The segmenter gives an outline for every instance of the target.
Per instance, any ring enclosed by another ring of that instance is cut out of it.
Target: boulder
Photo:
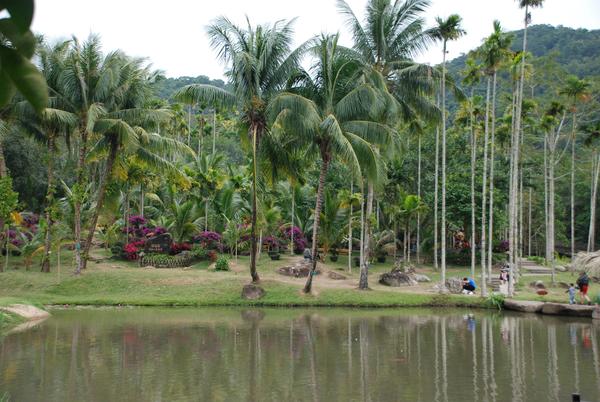
[[[592,314],[592,318],[596,320],[600,320],[600,305],[596,305],[594,309]]]
[[[346,276],[341,274],[334,271],[329,271],[328,274],[327,274],[330,279],[337,280],[344,280],[348,278]]]
[[[254,284],[248,284],[243,287],[242,291],[241,296],[243,299],[252,300],[256,300],[262,298],[265,294],[266,293],[264,289]]]
[[[594,306],[578,305],[573,305],[558,303],[544,303],[541,310],[542,314],[555,315],[562,315],[578,317],[592,317],[592,314],[595,308]]]
[[[451,277],[447,279],[446,278],[445,286],[449,293],[456,294],[461,294],[463,290],[463,281],[461,278],[455,277]]]
[[[277,269],[277,273],[282,275],[287,276],[298,278],[308,277],[311,269],[311,261],[305,260],[294,264],[290,266],[285,266]],[[316,273],[317,274],[321,273],[317,268]]]
[[[542,289],[540,288],[536,290],[536,294],[542,296],[544,296],[548,294],[548,291],[546,289]]]
[[[525,301],[509,299],[504,300],[504,308],[508,310],[530,313],[536,313],[541,312],[543,305],[544,307],[544,302],[532,301]]]
[[[0,307],[0,311],[3,311],[17,315],[27,320],[37,320],[46,318],[50,316],[48,312],[31,305],[21,304],[14,304],[4,307]]]
[[[559,272],[566,272],[567,270],[568,269],[564,266],[559,265],[555,266],[555,270]]]
[[[399,270],[393,270],[392,272],[385,273],[380,276],[379,282],[383,285],[394,287],[407,286],[414,286],[418,284],[412,275],[406,273]]]
[[[413,277],[416,281],[420,283],[423,282],[431,282],[431,280],[428,276],[421,274],[414,274]]]

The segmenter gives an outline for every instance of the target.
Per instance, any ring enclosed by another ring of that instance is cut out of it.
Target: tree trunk
[[[1,138],[0,141],[0,178],[7,176],[7,169],[5,161],[3,145]],[[0,218],[0,229],[1,231],[4,227],[4,219]]]
[[[322,149],[321,153],[322,163],[319,178],[316,201],[314,216],[312,241],[311,252],[312,263],[310,272],[303,290],[304,293],[310,293],[312,289],[312,282],[316,271],[317,263],[318,233],[324,188],[327,173],[330,161],[330,156],[327,150]]]
[[[480,247],[481,267],[482,273],[481,277],[482,287],[482,295],[487,296],[487,284],[486,254],[487,248],[486,237],[487,205],[487,174],[489,130],[490,93],[491,81],[489,75],[487,79],[486,102],[484,138],[483,168],[482,189],[482,197],[481,220],[481,242]]]
[[[116,142],[111,143],[111,146],[106,163],[104,174],[100,177],[100,182],[98,186],[98,194],[95,208],[84,249],[83,262],[83,268],[85,269],[92,244],[99,216],[102,209],[107,187],[112,170],[113,165],[117,155],[118,145]]]
[[[531,247],[532,235],[532,188],[530,187],[529,186],[528,211],[528,256],[531,256],[532,251]]]
[[[291,214],[291,228],[290,233],[291,237],[290,244],[290,255],[294,256],[294,225],[295,203],[295,189],[292,183],[291,188],[292,192],[291,193],[292,197]]]
[[[587,251],[590,252],[595,251],[595,230],[596,214],[597,196],[598,182],[600,174],[600,155],[596,150],[593,155],[592,172],[592,192],[590,200],[590,214],[589,227],[588,238]]]
[[[446,96],[445,92],[446,60],[446,41],[444,41],[443,50],[442,75],[442,142],[442,201],[441,214],[441,230],[440,234],[441,242],[441,280],[442,286],[445,286],[446,274],[446,236],[447,238],[446,229],[446,158],[446,102],[445,98]]]
[[[351,179],[350,200],[349,210],[348,237],[348,272],[351,273],[352,269],[352,221],[353,207],[352,203],[353,189],[353,178]]]
[[[435,187],[434,194],[434,259],[434,268],[436,271],[439,269],[438,260],[439,262],[438,253],[438,235],[439,231],[438,226],[438,212],[439,200],[438,201],[439,186],[439,126],[436,126],[435,141],[435,163],[434,186]],[[439,106],[439,95],[438,97],[437,105]]]
[[[139,213],[142,218],[144,217],[145,201],[145,190],[144,185],[142,182],[140,185],[140,204]]]
[[[79,275],[84,265],[84,260],[81,253],[81,217],[82,197],[85,185],[85,159],[87,152],[87,143],[88,137],[87,128],[83,127],[81,130],[81,142],[79,145],[79,156],[77,166],[77,176],[74,206],[74,232],[75,250],[74,248],[76,267],[74,273],[75,275]],[[84,115],[82,121],[86,122],[88,117]]]
[[[417,195],[420,201],[421,199],[421,137],[419,134],[418,141],[418,162],[417,183]],[[420,264],[420,210],[417,214],[416,242],[416,260],[417,264]]]
[[[51,211],[53,205],[55,189],[54,186],[54,170],[53,168],[55,152],[55,138],[53,133],[49,133],[48,140],[48,150],[49,152],[47,164],[47,184],[46,203],[45,216],[46,224],[44,238],[44,252],[41,264],[41,272],[49,273],[50,271],[51,237],[52,222]]]
[[[5,224],[5,232],[4,230],[5,238],[5,258],[4,267],[0,268],[0,272],[4,272],[8,269],[8,265],[10,253],[9,247],[10,241],[9,235],[10,225]]]
[[[471,277],[475,279],[476,257],[476,215],[475,192],[476,157],[476,139],[474,126],[473,99],[474,101],[473,93],[473,89],[471,89],[471,101],[470,120],[471,142],[471,236],[470,240],[471,254]]]
[[[216,151],[216,110],[213,110],[213,137],[212,150],[212,154],[214,155]]]
[[[487,258],[488,280],[491,280],[492,276],[492,257],[493,243],[494,203],[494,178],[495,156],[495,119],[496,97],[497,75],[495,70],[493,74],[492,93],[492,100],[490,118],[491,133],[490,150],[490,163],[489,170],[490,168],[489,183],[489,209],[488,232],[488,236],[487,240],[488,246]]]
[[[576,131],[576,113],[574,110],[573,115],[572,127],[571,146],[571,171],[570,194],[570,214],[571,256],[572,260],[575,256],[575,191],[575,153]]]
[[[374,194],[373,183],[370,181],[368,184],[368,190],[366,211],[365,216],[366,224],[365,224],[363,260],[360,270],[359,289],[362,290],[369,290],[368,281],[368,271],[370,263],[370,255],[371,247],[370,243],[371,231],[371,221],[370,217],[373,211],[373,202]]]
[[[360,234],[359,249],[360,247],[359,254],[359,265],[362,266],[364,259],[364,241],[365,219],[365,208],[364,187],[364,182],[361,186],[361,213],[360,217],[361,221]]]
[[[544,204],[545,214],[544,218],[545,230],[545,262],[548,263],[550,259],[548,244],[549,232],[549,227],[548,218],[549,214],[548,205],[548,162],[548,144],[547,139],[548,138],[544,137]]]
[[[555,194],[554,161],[555,147],[555,143],[550,149],[548,163],[549,167],[548,174],[549,172],[548,182],[549,192],[548,196],[549,200],[548,207],[549,238],[547,240],[550,253],[550,261],[552,269],[552,283],[555,283],[555,260],[554,256],[555,244]]]
[[[257,245],[256,229],[257,217],[257,128],[255,124],[252,129],[253,174],[252,191],[252,206],[251,229],[251,252],[250,271],[253,284],[254,283],[258,283],[260,279],[256,269]]]
[[[525,8],[524,30],[523,43],[523,55],[520,68],[520,76],[518,84],[518,88],[516,108],[516,112],[513,116],[514,122],[514,128],[512,138],[512,151],[511,153],[513,162],[510,177],[509,205],[510,243],[510,264],[509,287],[509,296],[513,296],[514,290],[516,255],[516,223],[517,215],[516,200],[518,189],[518,179],[520,144],[521,119],[523,95],[523,90],[525,78],[525,67],[527,43],[527,31],[529,16],[528,5]]]

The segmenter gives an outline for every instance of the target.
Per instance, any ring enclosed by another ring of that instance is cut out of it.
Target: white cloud
[[[241,25],[245,23],[246,14],[254,24],[298,17],[296,25],[296,42],[300,43],[321,32],[342,32],[344,42],[349,45],[351,39],[344,29],[342,19],[336,10],[335,0],[304,0],[300,2],[287,0],[226,0],[210,1],[172,0],[168,2],[153,0],[37,0],[33,29],[49,38],[67,38],[73,34],[82,39],[92,32],[100,34],[105,50],[121,49],[130,55],[147,57],[155,67],[164,70],[168,76],[194,76],[202,74],[215,78],[222,78],[224,67],[216,60],[215,53],[210,49],[204,28],[217,16],[224,15]],[[491,29],[493,20],[498,19],[508,31],[522,27],[523,13],[514,0],[434,0],[427,14],[427,21],[432,25],[435,16],[446,16],[455,12],[462,16],[467,35],[449,46],[449,59],[476,47]],[[533,10],[533,23],[559,25],[592,29],[600,28],[600,0],[546,0],[543,8]],[[420,57],[421,61],[436,63],[441,61],[441,50],[436,46]],[[366,0],[346,0],[358,14],[362,14]]]

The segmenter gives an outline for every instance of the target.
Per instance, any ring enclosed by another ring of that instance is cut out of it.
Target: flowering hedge
[[[198,243],[204,248],[208,250],[217,250],[223,252],[222,237],[219,233],[211,231],[204,231],[196,235],[193,239],[194,243]]]

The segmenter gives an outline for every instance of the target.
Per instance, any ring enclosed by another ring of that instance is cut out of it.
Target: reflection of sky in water
[[[600,322],[528,315],[454,311],[408,310],[357,311],[328,309],[313,310],[151,309],[90,310],[54,311],[54,317],[37,327],[21,333],[8,335],[0,341],[0,393],[9,392],[12,401],[287,401],[491,401],[566,401],[573,392],[580,391],[584,400],[596,400],[600,393],[600,355],[599,348]]]

